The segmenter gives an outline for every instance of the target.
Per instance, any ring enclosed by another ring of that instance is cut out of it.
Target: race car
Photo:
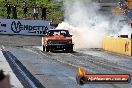
[[[73,52],[73,47],[74,45],[72,41],[72,35],[70,35],[69,31],[64,29],[48,29],[50,30],[46,30],[45,34],[42,38],[42,43],[43,51],[50,52],[48,51],[55,50],[62,50],[68,52]]]

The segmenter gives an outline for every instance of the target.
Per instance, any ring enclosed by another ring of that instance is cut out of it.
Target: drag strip
[[[123,74],[128,73],[131,75],[132,73],[128,69],[124,67],[114,63],[115,62],[110,62],[104,59],[104,60],[100,57],[94,55],[86,54],[82,52],[76,51],[74,53],[56,52],[44,52],[37,48],[33,47],[26,46],[22,47],[8,47],[4,47],[19,60],[26,68],[42,85],[47,88],[126,88],[124,87],[130,88],[132,87],[132,83],[128,84],[90,84],[82,86],[78,85],[76,82],[76,71],[77,67],[81,65],[86,68],[88,73],[97,74],[101,73],[104,74],[119,74],[117,73]]]
[[[95,56],[93,55],[87,54],[80,52],[75,51],[74,53],[57,52],[56,51],[54,52],[55,51],[51,52],[45,52],[35,49],[37,50],[30,48],[31,49],[37,51],[37,52],[42,54],[43,55],[51,57],[55,57],[52,59],[54,59],[62,63],[64,63],[72,66],[77,67],[81,65],[84,67],[88,68],[92,67],[90,71],[90,69],[88,69],[88,72],[93,73],[97,73],[95,72],[101,73],[105,73],[105,74],[109,73],[113,73],[118,74],[123,73],[121,74],[126,73],[130,74],[132,73],[132,69],[128,68],[124,66],[119,65],[106,59],[102,59],[102,57]],[[98,69],[99,66],[101,70],[102,68],[102,70],[97,71]],[[96,53],[98,51],[97,49]]]
[[[76,69],[72,67],[66,66],[57,62],[54,60],[53,60],[49,57],[44,56],[39,54],[34,51],[25,49],[26,48],[22,48],[16,47],[17,48],[7,47],[8,50],[19,59],[24,66],[30,71],[35,78],[39,80],[39,82],[47,88],[80,88],[80,87],[76,82],[76,73],[75,71]],[[84,87],[82,88],[86,88],[88,87]],[[40,86],[39,88],[41,88]]]
[[[36,51],[40,54],[40,53],[45,56],[50,57],[52,57],[52,59],[64,64],[66,64],[71,66],[76,67],[81,65],[86,68],[88,73],[91,74],[89,73],[96,74],[130,74],[131,76],[132,72],[132,71],[129,66],[129,68],[128,68],[125,66],[120,65],[114,62],[114,59],[110,60],[107,60],[107,57],[110,57],[111,59],[112,55],[113,54],[109,54],[109,56],[106,54],[108,56],[104,57],[104,54],[102,58],[101,55],[97,56],[93,54],[86,54],[82,52],[81,52],[78,50],[73,53],[57,52],[44,52],[37,49],[36,50],[34,49]],[[127,86],[127,88],[131,88],[132,87],[131,83],[129,84],[121,84],[123,85],[115,84],[111,84],[112,88],[125,88],[123,87]],[[100,49],[95,49],[95,52],[93,49],[92,51],[98,54],[98,52],[102,52],[102,54],[105,53],[104,51],[100,51]],[[117,56],[120,58],[122,57],[123,59],[123,56],[116,55],[112,57],[114,57],[116,59],[118,59]],[[89,50],[85,51],[85,52],[89,52],[87,51]],[[129,59],[131,61],[128,57],[127,59]],[[126,59],[125,57],[124,59]]]
[[[25,66],[23,66],[21,62],[10,52],[5,50],[4,48],[3,51],[2,49],[3,54],[11,67],[13,71],[16,75],[25,88],[45,88],[31,73],[27,70]]]

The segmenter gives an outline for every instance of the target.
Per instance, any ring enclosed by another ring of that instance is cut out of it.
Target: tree
[[[28,9],[27,17],[32,19],[33,15],[33,8],[36,4],[38,7],[43,7],[47,8],[46,10],[47,18],[46,16],[47,20],[55,19],[53,20],[58,23],[59,22],[62,20],[63,20],[62,17],[63,11],[61,10],[62,2],[54,2],[50,0],[0,0],[0,17],[2,18],[6,18],[6,13],[7,15],[6,10],[6,8],[4,7],[7,1],[9,1],[11,5],[16,4],[17,4],[17,9],[18,19],[23,19],[23,11],[22,7],[24,2],[26,2]],[[39,13],[39,18],[41,18],[41,10]]]

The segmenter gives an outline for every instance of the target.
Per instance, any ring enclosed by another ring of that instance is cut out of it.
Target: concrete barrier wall
[[[119,37],[115,38],[117,37],[106,36],[103,38],[102,47],[104,50],[105,50],[114,52],[123,54],[127,55],[132,56],[132,48],[131,50],[132,44],[131,39],[127,38],[121,38]]]

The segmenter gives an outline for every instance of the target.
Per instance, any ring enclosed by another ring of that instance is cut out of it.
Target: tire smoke
[[[57,28],[60,29],[58,28],[63,29],[61,28],[67,29],[72,33],[73,37],[73,41],[75,45],[75,48],[101,48],[102,46],[102,40],[103,36],[108,35],[117,35],[117,36],[121,34],[127,34],[131,33],[129,25],[125,24],[127,23],[119,22],[125,17],[118,15],[113,15],[109,13],[107,14],[103,14],[99,11],[101,7],[100,6],[98,3],[93,2],[89,0],[64,0],[64,4],[63,8],[65,12],[64,13],[64,18],[65,18],[64,22],[60,23]]]

